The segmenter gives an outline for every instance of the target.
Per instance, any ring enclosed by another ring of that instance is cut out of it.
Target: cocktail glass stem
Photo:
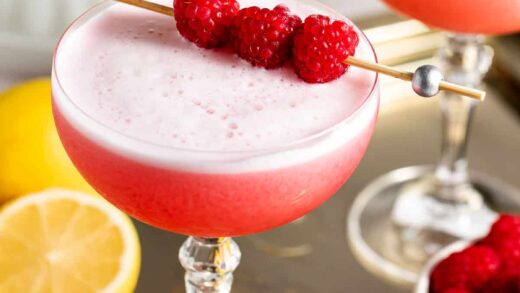
[[[483,236],[488,231],[490,223],[494,220],[495,213],[486,206],[482,193],[471,184],[468,172],[467,150],[471,124],[478,102],[455,94],[445,93],[441,100],[442,124],[442,142],[441,157],[432,175],[419,176],[417,180],[402,185],[398,190],[397,199],[392,212],[392,216],[401,246],[403,259],[407,259],[409,263],[415,262],[419,268],[433,254],[443,247],[459,239],[471,240]],[[473,87],[479,87],[492,62],[493,50],[484,44],[484,37],[476,35],[448,34],[446,46],[439,51],[440,64],[446,79],[452,82]]]
[[[468,173],[467,149],[472,119],[478,102],[455,94],[445,93],[441,100],[442,124],[442,143],[441,156],[433,174],[403,185],[399,190],[397,200],[393,209],[392,216],[402,243],[403,256],[407,259],[416,261],[419,267],[437,250],[459,239],[470,240],[484,236],[494,218],[494,213],[485,204],[482,193],[471,184]],[[484,44],[484,37],[476,35],[448,34],[447,43],[439,52],[440,64],[446,79],[452,82],[473,87],[479,87],[492,62],[493,50]],[[410,209],[417,211],[410,214]]]
[[[241,257],[241,253],[237,244],[233,239],[228,237],[220,238],[209,238],[189,237],[184,243],[180,249],[179,254],[179,260],[186,271],[185,276],[186,293],[230,293],[233,281],[233,271],[238,267]]]
[[[441,100],[442,124],[442,142],[441,157],[436,168],[435,177],[439,190],[435,195],[440,197],[444,200],[462,204],[467,204],[478,207],[484,202],[477,192],[460,192],[469,186],[467,152],[471,124],[475,111],[475,107],[479,103],[455,94],[445,93]],[[489,69],[492,62],[493,54],[491,47],[484,45],[484,37],[477,35],[450,34],[447,38],[447,45],[439,51],[439,55],[442,69],[447,80],[456,83],[473,87],[480,87],[483,78]]]

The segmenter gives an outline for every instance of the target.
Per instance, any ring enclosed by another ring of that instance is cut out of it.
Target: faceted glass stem
[[[470,99],[455,94],[445,93],[441,101],[442,121],[442,144],[441,157],[436,169],[435,175],[439,190],[437,194],[445,201],[478,206],[482,205],[482,198],[469,196],[476,193],[458,192],[460,188],[465,188],[469,185],[467,155],[468,140],[475,108],[478,103]],[[473,35],[449,34],[447,40],[447,44],[439,53],[442,68],[446,80],[471,87],[480,87],[483,78],[491,66],[493,55],[493,50],[484,44],[483,36]]]
[[[179,252],[179,259],[182,265],[186,269],[185,278],[186,293],[230,293],[233,280],[233,272],[240,263],[241,253],[238,246],[234,240],[230,238],[207,238],[189,237],[184,243]]]

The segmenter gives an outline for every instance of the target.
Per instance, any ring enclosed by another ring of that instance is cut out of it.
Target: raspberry
[[[520,269],[515,271],[504,272],[497,275],[487,282],[479,292],[482,293],[520,293]]]
[[[520,267],[520,236],[519,238],[509,239],[504,239],[503,241],[494,244],[493,248],[502,260],[502,265],[503,269],[509,269],[516,268]]]
[[[239,4],[236,0],[174,0],[174,13],[177,24],[177,28],[182,36],[200,47],[207,48],[217,47],[224,44],[228,40],[229,34],[229,27],[234,17],[240,9]]]
[[[242,9],[235,18],[231,27],[231,43],[234,50],[239,56],[248,61],[253,65],[268,68],[274,68],[279,67],[288,60],[290,59],[292,44],[292,38],[296,29],[302,22],[298,16],[292,15],[287,7],[278,4],[274,9],[260,8],[255,6]]]
[[[451,288],[453,289],[448,289],[443,291],[442,293],[471,293],[470,291],[463,289],[455,289]]]
[[[500,259],[492,249],[482,246],[472,246],[460,252],[454,253],[439,263],[433,271],[431,277],[431,288],[434,293],[442,293],[446,290],[451,289],[462,289],[472,291],[479,289],[490,279],[497,273],[500,267]]]
[[[492,226],[488,235],[483,241],[485,243],[491,246],[495,243],[501,242],[505,238],[516,238],[520,236],[520,217],[511,215],[501,215],[498,219]]]
[[[502,215],[492,226],[490,232],[487,237],[482,240],[483,244],[493,248],[502,260],[502,265],[504,269],[515,268],[520,268],[520,217],[509,215]]]
[[[359,42],[359,38],[353,27],[342,21],[337,21],[332,22],[328,16],[312,15],[305,19],[304,23],[297,31],[294,37],[294,48],[293,46],[294,66],[297,74],[305,81],[311,83],[325,83],[337,79],[346,72],[349,66],[343,63],[346,58],[355,54],[355,50]]]

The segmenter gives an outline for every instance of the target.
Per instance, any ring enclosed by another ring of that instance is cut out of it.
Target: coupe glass
[[[428,259],[440,249],[458,240],[471,240],[484,236],[496,216],[495,211],[511,211],[520,206],[513,196],[519,192],[514,188],[488,175],[472,172],[469,177],[466,154],[471,123],[478,102],[450,93],[444,93],[441,103],[442,119],[442,151],[437,166],[427,166],[409,167],[393,171],[374,181],[359,194],[350,211],[347,223],[348,237],[354,254],[367,269],[390,282],[409,287],[415,283],[421,270]],[[479,87],[492,62],[493,50],[484,44],[483,34],[507,33],[520,30],[520,0],[490,2],[486,0],[449,1],[384,0],[391,6],[407,15],[448,31],[446,44],[438,53],[441,68],[448,81],[472,87]]]
[[[190,236],[181,248],[179,254],[180,262],[186,270],[185,281],[187,292],[229,292],[232,284],[233,272],[239,263],[241,255],[238,246],[230,237],[246,235],[261,232],[290,222],[301,217],[321,204],[334,194],[350,176],[363,156],[370,140],[377,115],[379,100],[378,74],[373,74],[364,96],[359,96],[352,113],[341,122],[316,134],[286,145],[251,151],[205,151],[176,148],[152,143],[118,131],[94,118],[81,108],[69,94],[70,90],[62,85],[59,63],[61,45],[83,25],[91,19],[104,12],[112,5],[125,5],[106,0],[78,18],[65,32],[55,52],[52,76],[53,107],[56,125],[62,142],[72,161],[88,182],[109,201],[130,215],[153,226],[173,232]],[[367,38],[358,30],[363,45],[372,61],[377,59]],[[340,19],[344,17],[330,9],[310,0],[303,1]],[[242,172],[246,166],[263,166],[260,172]]]

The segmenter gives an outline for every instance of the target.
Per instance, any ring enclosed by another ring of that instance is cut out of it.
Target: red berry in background
[[[494,244],[492,247],[500,257],[502,261],[502,265],[503,269],[509,269],[520,268],[520,238],[516,238],[512,239],[505,239],[502,241]]]
[[[260,8],[255,6],[241,9],[231,25],[231,43],[234,50],[239,56],[248,61],[253,65],[268,68],[274,68],[279,67],[289,60],[291,55],[292,42],[292,38],[296,29],[301,23],[301,19],[295,15],[291,15],[289,9],[281,5],[277,5],[274,9]]]
[[[501,272],[501,273],[495,276],[486,283],[478,293],[520,293],[520,268],[516,269],[518,270]]]
[[[453,254],[439,263],[432,272],[431,279],[431,288],[434,293],[442,293],[449,289],[462,289],[470,291],[474,291],[480,288],[490,280],[500,270],[500,260],[497,254],[490,248],[483,246],[471,246],[464,250]]]
[[[470,293],[472,292],[464,289],[448,289],[442,292],[440,293]]]
[[[501,242],[505,238],[518,238],[520,235],[520,217],[512,215],[501,215],[491,227],[489,234],[483,240],[486,244],[491,245],[494,243]]]
[[[492,226],[489,234],[481,242],[482,244],[490,247],[495,250],[502,260],[503,269],[520,268],[520,217],[509,215],[502,215]]]
[[[342,63],[346,58],[355,54],[355,50],[359,42],[359,38],[353,27],[342,21],[331,21],[330,17],[319,15],[312,15],[307,17],[303,25],[299,28],[294,37],[293,54],[293,61],[296,72],[300,78],[309,83],[325,83],[337,79],[347,71],[348,65]]]
[[[198,46],[205,48],[210,48],[217,47],[227,42],[229,35],[229,27],[234,17],[240,9],[239,4],[236,0],[174,0],[174,13],[177,24],[177,28],[181,35]]]

